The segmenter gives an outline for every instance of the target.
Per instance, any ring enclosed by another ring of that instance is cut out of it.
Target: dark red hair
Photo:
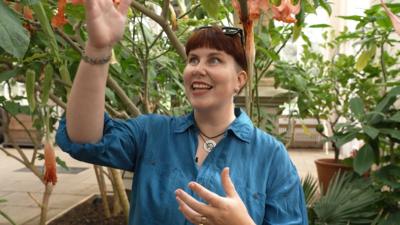
[[[202,28],[196,29],[190,36],[186,44],[186,55],[188,55],[192,50],[203,47],[211,48],[222,51],[230,55],[234,58],[236,62],[243,70],[247,71],[247,62],[244,49],[240,35],[236,35],[232,36],[230,35],[225,35],[221,28],[217,26],[211,26],[213,27]]]

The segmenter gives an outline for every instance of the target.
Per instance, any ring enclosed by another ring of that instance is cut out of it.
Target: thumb
[[[230,177],[229,172],[229,168],[227,167],[225,167],[221,173],[221,179],[224,190],[228,198],[229,197],[236,197],[237,195],[237,193],[234,185]]]
[[[132,0],[122,0],[119,5],[118,7],[118,11],[119,10],[121,14],[126,15],[130,6]]]

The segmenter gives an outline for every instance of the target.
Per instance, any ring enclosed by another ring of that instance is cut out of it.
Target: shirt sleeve
[[[124,120],[113,119],[105,112],[104,121],[103,138],[94,144],[86,143],[75,143],[70,140],[67,133],[66,124],[66,120],[64,117],[61,121],[56,135],[56,142],[62,150],[69,154],[75,159],[93,164],[106,166],[130,171],[134,171],[135,164],[141,149],[137,147],[139,146],[140,139],[144,132],[139,123],[138,119]]]
[[[284,146],[281,143],[276,150],[272,161],[270,178],[269,178],[267,186],[268,187],[266,195],[266,208],[263,225],[308,225],[306,205],[305,203],[303,190],[301,184],[297,171],[290,159],[288,154]]]

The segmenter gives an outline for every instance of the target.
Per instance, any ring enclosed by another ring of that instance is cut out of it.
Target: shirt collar
[[[235,136],[243,141],[249,143],[251,139],[253,129],[253,125],[250,119],[247,115],[243,110],[239,108],[235,108],[235,114],[236,118],[230,125],[227,130],[232,132]],[[178,117],[176,119],[174,127],[174,132],[176,133],[180,133],[184,132],[192,126],[195,126],[194,115],[193,111],[191,113],[184,116]]]

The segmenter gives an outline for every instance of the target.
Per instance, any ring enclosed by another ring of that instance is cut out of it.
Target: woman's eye
[[[193,57],[191,58],[189,58],[188,61],[189,64],[194,65],[198,64],[199,60],[197,58]]]
[[[210,64],[217,64],[221,63],[221,60],[218,58],[214,57],[209,60]]]

